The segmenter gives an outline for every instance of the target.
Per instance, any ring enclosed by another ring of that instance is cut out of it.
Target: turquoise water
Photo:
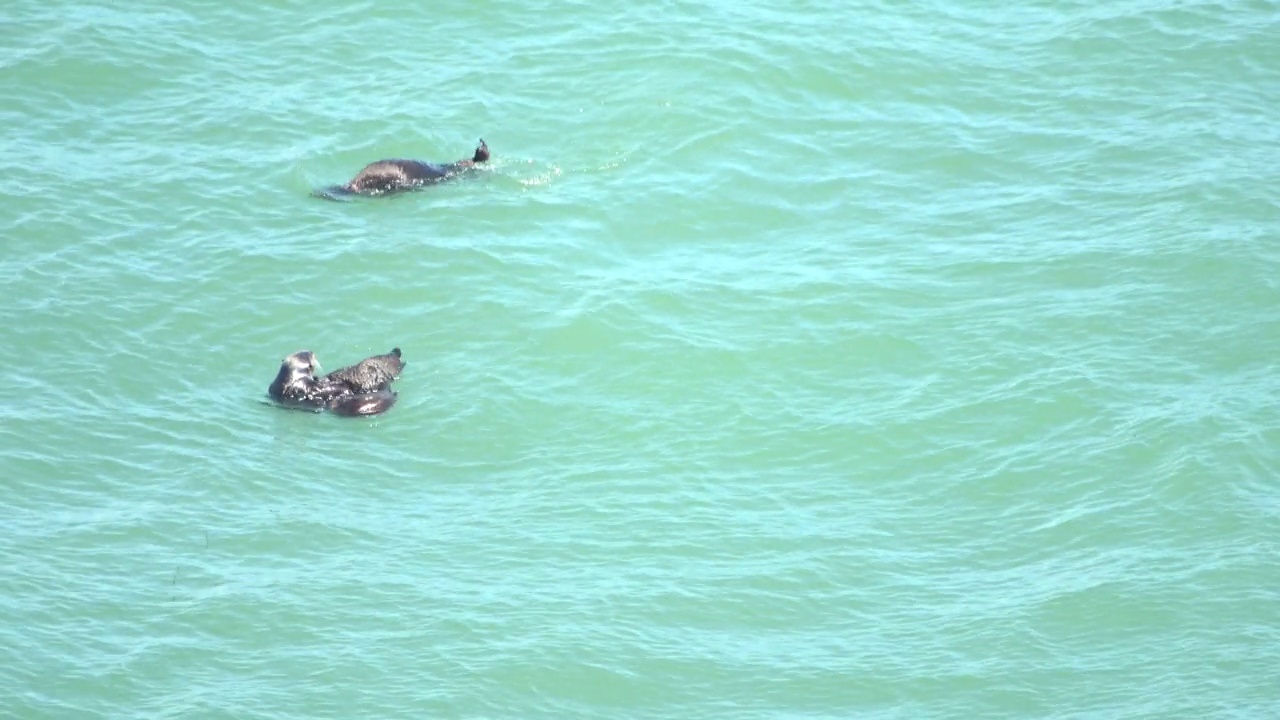
[[[1138,718],[1273,717],[1280,713],[1280,380],[1280,13],[1272,2],[1045,2],[996,8],[940,2],[571,4],[142,2],[118,6],[16,0],[0,14],[0,321],[0,716],[20,718]],[[283,355],[308,348],[331,370],[396,345],[406,354],[398,404],[386,415],[362,421],[274,409],[264,395]],[[411,194],[335,204],[309,196],[380,157],[465,158],[482,136],[495,157],[476,177]]]

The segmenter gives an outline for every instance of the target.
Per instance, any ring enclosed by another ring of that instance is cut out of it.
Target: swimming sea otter
[[[381,160],[367,165],[348,184],[330,187],[322,196],[352,194],[375,195],[411,189],[451,178],[466,170],[474,168],[476,164],[488,161],[491,153],[482,138],[471,159],[464,159],[450,164],[436,164],[416,160],[398,159]]]
[[[326,409],[341,415],[353,416],[377,414],[386,411],[395,403],[396,395],[390,388],[390,383],[398,377],[405,364],[401,359],[401,350],[397,347],[388,353],[364,359],[355,365],[339,369],[321,377],[314,376],[319,365],[313,352],[304,350],[294,353],[283,360],[277,376],[267,391],[271,398],[285,406],[310,409],[318,411]]]

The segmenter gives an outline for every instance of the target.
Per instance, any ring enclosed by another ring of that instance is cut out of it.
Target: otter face
[[[313,352],[304,350],[292,354],[282,360],[282,365],[287,366],[292,373],[296,375],[314,375],[319,366],[318,362]]]
[[[275,379],[268,388],[268,395],[278,401],[305,401],[316,381],[314,373],[319,364],[311,351],[299,351],[282,359],[280,368]]]

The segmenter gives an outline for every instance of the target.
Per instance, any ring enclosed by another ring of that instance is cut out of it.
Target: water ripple
[[[245,716],[723,717],[1260,716],[1272,710],[1277,598],[1268,580],[1277,512],[1276,213],[1275,22],[1263,5],[1062,2],[996,10],[931,3],[573,6],[349,5],[67,7],[19,1],[0,60],[2,231],[0,458],[4,461],[0,684],[16,715]],[[281,356],[307,347],[332,369],[397,344],[409,360],[392,413],[360,421],[277,409],[264,396]],[[326,204],[309,195],[380,157],[463,158],[484,136],[495,160],[468,180],[391,198]]]

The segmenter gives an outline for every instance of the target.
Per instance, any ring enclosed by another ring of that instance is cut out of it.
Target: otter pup
[[[366,166],[347,184],[329,188],[328,195],[358,194],[377,195],[410,189],[445,180],[490,159],[490,153],[486,143],[481,138],[472,158],[446,164],[438,164],[406,159],[391,159],[376,161]]]
[[[367,358],[352,366],[341,368],[321,377],[316,377],[315,373],[319,365],[313,352],[304,350],[291,354],[283,360],[277,376],[268,389],[269,396],[282,405],[319,411],[327,409],[340,415],[353,416],[378,414],[389,409],[396,401],[396,393],[390,390],[390,385],[399,375],[405,364],[401,359],[401,352],[398,347],[385,354]]]

